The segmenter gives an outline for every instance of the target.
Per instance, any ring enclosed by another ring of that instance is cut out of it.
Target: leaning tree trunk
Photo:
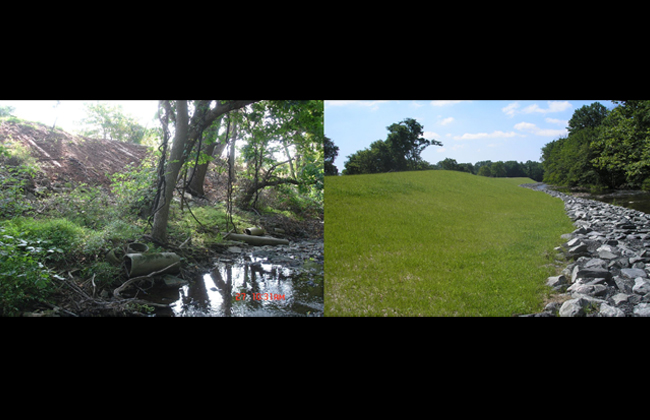
[[[191,175],[191,181],[188,186],[187,189],[189,193],[197,197],[202,197],[205,195],[204,190],[204,180],[208,170],[209,162],[204,164],[199,165],[193,170],[193,174]],[[205,153],[210,156],[217,158],[221,155],[227,144],[226,142],[218,144],[214,143],[210,145],[205,149]]]
[[[161,197],[164,201],[160,209],[155,213],[152,231],[152,237],[161,242],[166,242],[167,232],[167,226],[169,214],[169,210],[177,177],[183,162],[183,153],[188,133],[188,109],[186,100],[180,100],[176,102],[177,113],[176,118],[175,135],[170,155],[165,174],[165,181],[164,196]]]
[[[203,186],[205,178],[210,162],[206,162],[206,163],[198,165],[193,169],[190,176],[191,180],[187,188],[188,192],[195,196],[202,197],[205,195]],[[215,141],[204,148],[204,153],[209,156],[217,158],[221,155],[227,144],[227,139],[225,139],[221,142],[217,143],[218,132],[220,127],[221,117],[220,117],[214,128],[214,133]]]
[[[162,197],[163,203],[155,213],[152,231],[152,237],[161,242],[166,242],[169,210],[177,178],[184,161],[184,153],[193,147],[193,143],[204,129],[208,127],[218,117],[235,109],[241,108],[258,100],[244,100],[222,101],[213,108],[208,108],[210,101],[199,101],[195,103],[195,109],[203,109],[204,112],[193,114],[191,128],[189,120],[187,100],[180,100],[176,102],[175,135],[168,162],[165,169],[164,180],[165,178],[164,196]]]

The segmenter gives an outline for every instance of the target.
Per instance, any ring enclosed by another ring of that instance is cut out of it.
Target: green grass
[[[540,311],[550,290],[545,284],[546,277],[554,275],[556,269],[552,263],[553,248],[562,242],[560,235],[575,229],[564,211],[562,201],[546,194],[519,187],[518,184],[535,182],[528,178],[487,178],[466,173],[440,170],[383,174],[325,177],[325,269],[326,277],[325,300],[326,316],[509,316]]]

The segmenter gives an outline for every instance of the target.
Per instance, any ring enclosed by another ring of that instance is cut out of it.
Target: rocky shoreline
[[[638,211],[593,200],[576,197],[548,189],[540,189],[540,183],[520,185],[545,192],[564,201],[565,209],[577,229],[561,237],[567,241],[558,249],[558,259],[571,261],[561,275],[547,278],[547,285],[558,292],[557,299],[547,305],[543,312],[523,316],[542,317],[548,316],[573,317],[645,317],[650,316],[650,225],[650,215]]]

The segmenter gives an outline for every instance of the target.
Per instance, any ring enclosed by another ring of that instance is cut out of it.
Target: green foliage
[[[15,109],[14,107],[10,106],[0,106],[0,117],[5,117],[12,116],[12,114]]]
[[[545,145],[542,150],[542,156],[545,173],[544,180],[552,184],[571,187],[601,188],[643,188],[644,181],[650,177],[650,101],[638,100],[612,101],[618,105],[610,112],[597,102],[576,111],[569,123],[569,137],[557,139]]]
[[[387,127],[389,133],[386,140],[378,140],[372,143],[369,148],[357,152],[347,157],[345,165],[344,175],[379,173],[394,171],[416,170],[421,168],[422,161],[420,154],[425,148],[431,145],[443,146],[438,140],[428,140],[422,137],[424,127],[411,117]]]
[[[44,301],[51,291],[51,273],[45,264],[63,260],[65,256],[77,242],[79,238],[79,229],[64,219],[40,221],[28,218],[17,217],[3,222],[0,231],[0,312],[4,315],[15,315],[27,305],[39,301]]]
[[[650,177],[645,179],[641,186],[641,189],[645,191],[650,191]]]
[[[25,189],[32,181],[38,170],[35,160],[23,146],[18,143],[8,141],[7,146],[0,145],[0,218],[7,218],[22,214],[32,208],[30,201],[26,200],[24,195]]]
[[[475,164],[472,172],[482,176],[493,177],[506,177],[510,178],[525,177],[533,179],[534,181],[541,182],[543,177],[543,168],[541,162],[529,161],[523,163],[515,161],[499,161],[495,162],[489,161],[481,161]]]
[[[69,255],[73,255],[77,253],[78,248],[81,244],[86,232],[83,228],[68,220],[63,218],[49,219],[36,219],[29,217],[18,217],[2,222],[2,224],[8,235],[31,241],[40,241],[48,247],[45,259],[48,260],[59,261],[64,259]]]
[[[107,262],[97,262],[83,269],[81,274],[83,278],[90,278],[94,275],[94,281],[97,289],[102,289],[108,287],[114,286],[120,278],[122,272],[122,268]]]
[[[607,178],[610,187],[623,187],[638,188],[650,174],[650,101],[633,100],[635,101],[612,101],[620,104],[603,120],[599,136],[593,141],[592,146],[598,154],[593,160],[595,167],[607,173]]]
[[[116,207],[122,210],[123,216],[132,219],[135,214],[144,217],[149,215],[157,187],[156,182],[156,159],[160,152],[157,151],[149,158],[142,161],[139,167],[134,167],[128,164],[123,172],[114,173],[111,177],[111,186],[116,202]]]
[[[570,134],[573,134],[580,130],[588,128],[595,128],[599,127],[608,114],[608,109],[598,102],[595,102],[589,105],[586,105],[575,111],[571,119],[569,120],[567,128]]]
[[[6,234],[5,229],[0,228],[0,316],[10,316],[15,315],[28,304],[45,299],[51,290],[50,275],[48,271],[42,263],[38,261],[46,248],[44,242],[40,240],[32,241]],[[53,248],[49,248],[44,252],[48,252]]]
[[[79,122],[88,126],[81,134],[90,137],[96,137],[135,143],[140,144],[144,142],[145,137],[153,136],[154,132],[138,124],[135,118],[124,113],[121,105],[115,106],[105,103],[99,103],[93,104],[85,104],[85,109],[87,116]]]
[[[192,237],[192,246],[197,247],[210,247],[213,243],[218,243],[222,240],[221,235],[215,234],[218,232],[227,232],[227,214],[225,206],[221,205],[214,206],[201,206],[192,208],[192,214],[188,211],[183,212],[180,217],[170,221],[169,230],[169,236],[180,242],[185,241],[189,235]],[[237,214],[233,214],[233,221],[237,227],[242,229],[250,223]],[[197,223],[197,218],[201,223]]]
[[[246,208],[256,205],[260,190],[272,186],[276,188],[281,185],[291,184],[296,193],[322,202],[325,168],[325,158],[323,126],[323,101],[261,101],[251,105],[251,110],[246,113],[241,113],[239,128],[246,141],[241,150],[241,157],[247,170],[242,174],[247,181],[243,192],[238,199],[239,207]]]
[[[338,155],[339,148],[334,144],[332,140],[327,137],[324,137],[324,148],[325,158],[324,162],[325,168],[325,175],[338,175],[338,168],[334,165],[334,161]]]
[[[543,149],[544,181],[554,185],[571,187],[593,185],[603,185],[601,173],[593,163],[595,152],[591,145],[593,140],[598,134],[599,128],[587,128],[576,132],[567,137],[558,139],[545,145]]]
[[[489,165],[483,165],[485,166],[481,166],[478,172],[478,175],[488,177],[492,176],[492,173]]]

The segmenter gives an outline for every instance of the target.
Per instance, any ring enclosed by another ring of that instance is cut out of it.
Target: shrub
[[[641,189],[645,191],[650,191],[650,177],[644,180],[641,186]]]
[[[111,186],[118,208],[142,217],[148,216],[157,190],[156,181],[156,169],[154,159],[144,159],[139,167],[127,166],[124,172],[116,173],[111,176]]]
[[[30,241],[38,241],[50,250],[46,255],[47,260],[59,261],[65,259],[67,255],[72,256],[78,252],[79,245],[81,245],[86,232],[83,228],[66,219],[57,219],[43,220],[24,217],[19,217],[2,222],[8,235]]]
[[[107,262],[97,262],[81,271],[84,278],[91,278],[94,274],[94,282],[98,290],[114,285],[118,281],[122,271],[120,266],[115,266]]]
[[[47,254],[57,252],[51,248],[40,246],[45,245],[42,240],[29,241],[5,233],[5,229],[0,227],[0,276],[0,314],[4,316],[17,315],[21,309],[31,302],[44,300],[50,291],[51,287],[49,271],[37,260]]]
[[[33,182],[32,178],[36,175],[37,169],[34,158],[31,157],[26,149],[18,144],[9,143],[8,147],[0,145],[0,217],[5,218],[10,218],[32,208],[30,202],[24,199],[23,193],[26,186]]]

